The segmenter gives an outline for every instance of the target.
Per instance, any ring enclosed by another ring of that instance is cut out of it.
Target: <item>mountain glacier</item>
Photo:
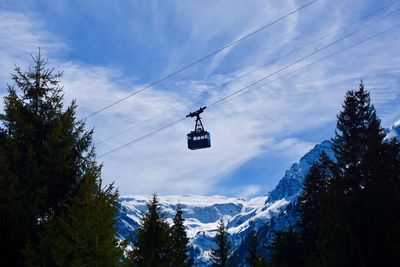
[[[167,220],[171,224],[178,202],[183,209],[186,226],[192,249],[191,253],[195,260],[195,266],[207,266],[210,251],[215,246],[213,239],[216,233],[219,217],[223,218],[226,224],[230,240],[235,249],[232,253],[232,257],[238,266],[245,266],[247,247],[246,238],[252,230],[258,231],[259,239],[262,244],[267,244],[271,241],[274,231],[286,229],[296,222],[296,207],[294,203],[301,191],[304,178],[308,172],[313,162],[317,161],[323,150],[333,160],[332,142],[327,140],[317,145],[302,157],[298,163],[294,163],[285,173],[275,188],[265,195],[247,200],[220,196],[200,196],[192,195],[170,196],[159,196],[161,210]],[[120,197],[119,228],[120,238],[130,237],[135,240],[134,231],[139,225],[141,216],[147,211],[147,206],[150,196],[133,195]],[[387,138],[400,137],[400,119],[387,130]]]

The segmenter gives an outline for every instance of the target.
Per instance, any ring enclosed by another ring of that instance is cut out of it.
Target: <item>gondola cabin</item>
[[[187,140],[188,148],[192,150],[207,148],[211,147],[211,143],[210,134],[209,132],[205,131],[200,117],[200,113],[202,113],[206,107],[204,107],[194,112],[189,113],[186,117],[196,117],[196,121],[194,131],[192,131],[188,134],[187,135]]]
[[[212,147],[211,146],[211,144],[210,133],[206,131],[193,132],[193,130],[191,133],[187,134],[187,140],[188,148],[192,150],[193,150]]]

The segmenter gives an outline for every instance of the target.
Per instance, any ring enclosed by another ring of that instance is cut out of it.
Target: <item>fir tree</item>
[[[396,266],[400,260],[400,256],[398,252],[400,249],[400,155],[400,143],[397,138],[382,144],[380,150],[375,157],[369,157],[365,159],[367,182],[365,188],[365,196],[362,201],[358,201],[361,205],[363,212],[358,224],[362,227],[359,234],[362,252],[360,254],[364,260],[360,262],[366,266]],[[374,253],[369,253],[369,251],[374,251]],[[362,221],[368,222],[363,224]]]
[[[247,261],[250,267],[263,267],[267,266],[267,264],[259,250],[259,242],[256,231],[252,231],[249,236],[248,253]]]
[[[193,261],[189,256],[189,239],[186,232],[186,227],[184,224],[184,219],[182,216],[183,212],[182,208],[178,203],[175,215],[173,219],[173,225],[171,228],[171,260],[172,266],[181,267],[191,266]]]
[[[334,163],[330,161],[326,153],[322,152],[318,161],[312,165],[304,181],[303,188],[298,200],[299,212],[298,210],[299,220],[297,224],[297,228],[299,232],[302,243],[303,250],[305,255],[304,255],[308,262],[308,266],[316,264],[316,260],[318,257],[317,242],[320,231],[321,203],[321,199],[324,194],[326,194],[327,186],[329,180],[332,176],[334,168]]]
[[[19,266],[23,264],[23,257],[22,252],[26,246],[36,247],[39,242],[39,234],[45,225],[50,222],[65,209],[65,200],[74,195],[83,176],[87,165],[87,156],[91,150],[91,140],[92,132],[85,131],[83,122],[75,120],[75,112],[76,106],[74,102],[63,110],[63,103],[62,88],[59,80],[62,76],[61,72],[56,73],[46,67],[47,60],[43,59],[40,54],[34,58],[34,67],[25,72],[17,66],[12,77],[14,85],[8,87],[8,94],[5,98],[4,113],[0,115],[1,140],[0,147],[1,154],[0,159],[0,193],[1,197],[0,212],[1,250],[7,256],[8,266]]]
[[[301,243],[297,234],[291,229],[285,231],[279,231],[275,232],[274,238],[270,246],[271,262],[272,267],[293,267],[304,266],[302,249],[301,247]]]
[[[380,125],[380,120],[377,118],[375,109],[370,100],[370,94],[364,88],[364,84],[361,82],[357,91],[351,90],[347,92],[343,106],[343,111],[338,114],[337,130],[333,139],[333,148],[339,169],[342,173],[342,184],[345,194],[357,194],[365,189],[368,179],[367,170],[375,166],[368,164],[378,158],[379,152],[382,147],[384,136],[383,130]]]
[[[116,217],[118,206],[118,194],[110,184],[103,189],[100,177],[100,168],[93,163],[86,171],[78,190],[77,194],[67,202],[65,211],[56,220],[46,227],[40,246],[41,253],[47,253],[41,256],[41,266],[105,266],[119,266],[123,255],[125,243],[118,241],[116,225]]]
[[[132,260],[134,265],[151,267],[156,266],[171,266],[170,235],[170,231],[169,226],[165,220],[160,210],[158,198],[156,194],[154,194],[152,199],[148,205],[148,212],[143,217],[140,225],[136,232],[137,236],[137,240],[134,245],[134,250],[130,253],[130,257]]]
[[[219,221],[218,230],[217,228],[217,233],[214,239],[217,246],[216,248],[211,251],[211,255],[212,266],[217,267],[223,267],[228,266],[229,255],[231,247],[226,230],[223,218],[221,217]]]
[[[347,92],[342,111],[338,116],[337,130],[333,142],[333,147],[337,161],[339,171],[329,184],[324,204],[319,245],[321,256],[320,263],[329,266],[392,266],[393,262],[399,262],[399,255],[394,252],[393,247],[399,248],[399,218],[396,214],[400,214],[398,191],[399,193],[398,181],[395,169],[399,162],[395,155],[388,152],[391,145],[384,142],[384,135],[375,111],[374,107],[370,102],[370,96],[361,82],[358,90]],[[382,206],[390,206],[390,212],[387,208]]]

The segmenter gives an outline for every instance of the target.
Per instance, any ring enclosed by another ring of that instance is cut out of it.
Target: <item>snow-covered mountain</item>
[[[286,229],[296,222],[296,212],[294,203],[300,193],[304,179],[313,162],[317,161],[323,150],[330,158],[334,158],[330,140],[317,145],[302,157],[298,163],[294,163],[286,172],[275,188],[264,196],[253,198],[249,200],[219,196],[197,196],[193,195],[171,196],[159,196],[161,209],[167,219],[171,223],[178,203],[182,206],[186,225],[193,249],[192,254],[196,260],[196,266],[207,266],[210,251],[214,246],[213,238],[215,234],[219,218],[223,217],[226,223],[231,242],[236,249],[232,256],[239,267],[243,266],[246,252],[246,238],[251,231],[256,230],[259,234],[260,242],[265,244],[270,242],[274,231]],[[147,206],[150,196],[133,195],[120,197],[120,214],[119,231],[122,238],[131,235],[134,240],[134,231],[139,224],[142,214],[147,211]],[[400,119],[387,131],[387,138],[400,137]]]
[[[233,243],[234,247],[239,247],[251,230],[258,230],[266,225],[270,225],[273,221],[273,227],[270,227],[272,236],[272,230],[286,228],[293,223],[294,219],[289,218],[284,215],[288,205],[300,192],[303,179],[312,163],[317,160],[321,152],[324,151],[332,156],[331,145],[330,141],[325,141],[316,146],[289,169],[274,190],[264,196],[253,198],[247,201],[239,198],[230,198],[222,196],[197,196],[193,195],[171,196],[159,196],[161,209],[168,221],[171,223],[178,203],[181,205],[184,211],[184,216],[194,254],[198,266],[205,265],[208,259],[209,252],[214,246],[213,238],[215,235],[219,218],[223,217],[227,225],[228,232]],[[140,223],[140,219],[143,213],[147,212],[147,206],[150,196],[131,195],[133,196],[124,196],[120,198],[120,223],[119,228],[121,237],[126,237],[131,234],[134,239],[134,231]]]
[[[257,210],[263,206],[267,198],[266,196],[255,198],[248,201],[237,198],[230,198],[222,196],[208,196],[183,195],[179,196],[159,196],[160,206],[162,211],[168,222],[172,224],[172,219],[175,213],[178,202],[184,211],[184,215],[188,235],[191,240],[194,255],[200,263],[208,258],[209,251],[214,245],[212,240],[215,234],[219,218],[223,217],[226,222],[229,222],[229,232],[233,235],[241,231],[245,226],[246,221],[256,214],[261,214],[262,212]],[[140,222],[140,218],[143,213],[147,211],[147,206],[150,196],[125,196],[120,198],[121,210],[120,234],[124,237],[133,232]],[[274,206],[270,206],[269,211],[264,211],[264,214],[270,213],[278,213],[279,203]]]
[[[307,174],[313,162],[317,161],[320,155],[324,151],[332,160],[334,157],[333,152],[331,148],[331,141],[326,140],[317,145],[311,150],[302,157],[298,163],[294,163],[290,168],[290,169],[285,172],[285,176],[281,179],[275,189],[268,193],[269,201],[273,202],[282,199],[292,200],[294,198],[299,194],[304,180],[304,178]]]
[[[386,139],[389,139],[393,137],[400,137],[400,119],[396,121],[388,130],[386,134]]]

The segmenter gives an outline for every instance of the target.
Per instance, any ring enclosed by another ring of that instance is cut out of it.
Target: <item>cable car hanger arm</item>
[[[206,108],[206,106],[202,107],[200,107],[197,111],[193,112],[191,112],[187,115],[185,116],[188,117],[199,117],[199,116]]]

